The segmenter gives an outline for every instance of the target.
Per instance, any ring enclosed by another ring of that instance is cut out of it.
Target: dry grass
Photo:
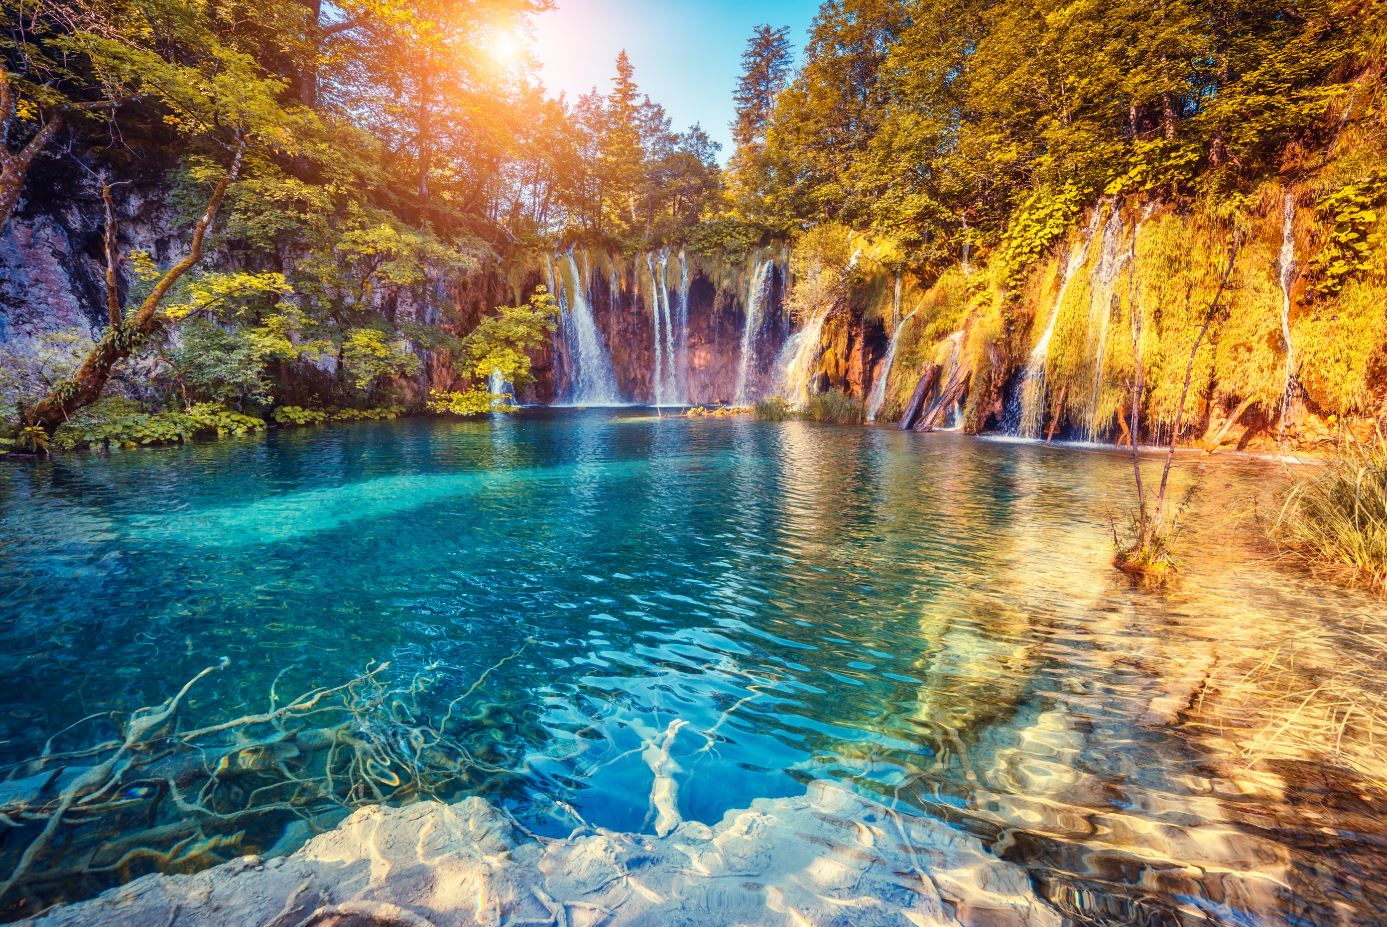
[[[1230,724],[1237,729],[1238,753],[1249,769],[1270,760],[1293,759],[1327,762],[1356,773],[1364,782],[1387,791],[1387,695],[1382,687],[1381,668],[1387,664],[1387,627],[1378,626],[1338,632],[1334,646],[1351,648],[1351,654],[1340,650],[1338,659],[1324,651],[1332,645],[1326,640],[1299,640],[1283,644],[1233,678],[1216,679],[1212,688],[1217,694],[1212,704],[1201,703],[1198,708],[1228,735]]]
[[[1340,570],[1378,591],[1387,593],[1387,439],[1380,431],[1370,443],[1347,442],[1341,454],[1322,471],[1295,484],[1289,492],[1272,526],[1273,537],[1315,564]]]

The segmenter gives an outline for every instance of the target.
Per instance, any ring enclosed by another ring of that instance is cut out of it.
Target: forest
[[[1294,302],[1278,345],[1262,314],[1237,305],[1260,281],[1236,280],[1189,402],[1274,416],[1279,397],[1296,392],[1324,416],[1370,416],[1383,400],[1382,237],[1378,215],[1386,194],[1381,69],[1387,44],[1382,3],[1329,0],[1301,3],[825,2],[797,62],[785,29],[762,25],[749,38],[736,91],[735,149],[721,170],[718,147],[698,125],[676,132],[622,53],[609,85],[571,100],[546,94],[532,57],[495,55],[523,35],[543,2],[296,4],[270,11],[239,3],[8,2],[0,219],[68,206],[84,211],[91,274],[81,298],[107,330],[10,323],[3,390],[10,417],[40,442],[102,397],[127,399],[106,416],[182,408],[234,430],[281,406],[298,415],[423,407],[430,390],[401,386],[422,379],[458,411],[487,411],[494,404],[481,386],[493,373],[518,387],[555,324],[521,281],[543,252],[585,247],[628,260],[653,249],[687,249],[704,260],[734,263],[775,242],[795,242],[801,322],[849,291],[849,239],[869,242],[874,267],[905,275],[937,310],[928,328],[966,321],[975,382],[1000,381],[970,393],[972,429],[996,426],[983,410],[1027,352],[1049,259],[1102,206],[1153,218],[1151,237],[1180,249],[1152,259],[1192,263],[1190,289],[1215,277],[1236,234],[1250,264],[1260,236],[1279,249],[1282,190],[1301,205]],[[1171,421],[1179,364],[1202,311],[1188,294],[1174,310],[1167,293],[1152,291],[1144,312],[1164,312],[1142,335],[1152,420]],[[1049,380],[1082,380],[1092,365],[1061,318]],[[121,225],[162,222],[154,252]],[[1131,380],[1131,347],[1107,376],[1117,384]],[[500,293],[518,304],[480,327]],[[1132,274],[1156,290],[1178,272]],[[1110,419],[1125,400],[1094,397]]]

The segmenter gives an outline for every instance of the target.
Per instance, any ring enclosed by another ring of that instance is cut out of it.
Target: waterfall
[[[564,296],[560,299],[562,312],[561,328],[568,361],[572,371],[568,401],[576,405],[612,405],[621,403],[609,354],[603,343],[590,307],[581,272],[573,252],[569,251],[566,257],[573,284],[565,280]]]
[[[869,401],[866,422],[875,422],[878,413],[883,404],[890,374],[893,367],[900,337],[906,325],[918,311],[918,307],[896,324],[882,367],[881,372],[873,386]],[[899,300],[899,286],[896,293]],[[897,313],[899,310],[899,303],[897,303]]]
[[[817,362],[821,354],[821,336],[828,312],[822,309],[814,315],[805,327],[787,339],[777,359],[777,392],[794,408],[803,408],[809,401],[811,383]]]
[[[1032,438],[1039,437],[1044,420],[1045,379],[1049,347],[1067,289],[1073,277],[1086,261],[1088,248],[1102,218],[1102,208],[1095,208],[1090,224],[1080,244],[1070,255],[1061,280],[1061,285],[1045,329],[1032,352],[1025,369],[1022,392],[1022,406],[1019,432],[1021,436]]]
[[[668,278],[668,250],[662,250],[658,261],[659,279],[657,290],[662,307],[664,327],[664,346],[665,362],[664,393],[666,402],[677,405],[681,402],[678,384],[677,361],[675,354],[674,314],[670,306]]]
[[[660,299],[658,293],[659,286],[655,269],[653,253],[647,253],[646,262],[650,285],[649,296],[649,304],[652,316],[653,332],[653,358],[652,391],[654,405],[658,407],[664,404],[663,387],[664,383],[663,368],[664,353],[662,340]]]
[[[1090,353],[1094,360],[1093,379],[1086,430],[1087,440],[1096,442],[1101,437],[1098,419],[1100,396],[1109,325],[1112,312],[1112,301],[1116,280],[1126,262],[1127,250],[1124,246],[1124,232],[1125,226],[1121,209],[1114,205],[1103,228],[1100,255],[1090,274],[1090,316],[1089,335],[1092,348]]]
[[[502,409],[513,402],[513,387],[500,370],[493,370],[488,378],[488,391],[491,396],[491,403],[493,410]]]
[[[756,255],[754,270],[749,283],[745,306],[745,323],[741,341],[738,371],[735,384],[734,399],[737,404],[747,404],[751,399],[748,393],[748,381],[750,372],[755,361],[755,346],[756,334],[760,324],[763,304],[769,292],[772,270],[774,262],[764,256],[765,249],[759,249]]]
[[[654,340],[652,388],[655,406],[680,403],[675,347],[674,320],[670,307],[668,283],[668,253],[662,250],[657,261],[654,252],[646,254],[646,262],[650,285],[650,307],[652,315]]]
[[[1285,377],[1279,433],[1283,433],[1286,421],[1292,411],[1293,399],[1296,388],[1294,354],[1290,328],[1291,292],[1297,270],[1294,233],[1295,205],[1294,195],[1288,191],[1284,196],[1282,245],[1278,261],[1279,280],[1282,293],[1281,323],[1285,352]]]
[[[677,380],[680,402],[685,404],[689,403],[689,381],[690,377],[689,362],[689,288],[690,284],[688,263],[685,250],[681,248],[678,257],[680,272],[679,299],[677,314],[677,349],[678,353]]]

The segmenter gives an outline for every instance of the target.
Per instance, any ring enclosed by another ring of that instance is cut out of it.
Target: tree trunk
[[[930,432],[936,429],[939,420],[946,410],[956,404],[967,389],[971,379],[971,372],[959,366],[941,390],[940,394],[914,426],[914,430],[922,432]]]
[[[1228,434],[1254,402],[1251,397],[1242,402],[1228,418],[1214,437],[1205,443],[1206,452],[1212,454],[1218,449]]]
[[[1054,407],[1051,422],[1046,437],[1046,443],[1051,443],[1062,419],[1064,406],[1067,397],[1068,383],[1064,383]]]
[[[926,398],[938,381],[941,373],[941,367],[936,364],[930,364],[922,374],[902,417],[899,424],[900,430],[910,430],[919,418]]]
[[[105,279],[108,319],[109,325],[114,329],[121,325],[123,318],[122,307],[118,290],[118,267],[117,234],[114,205],[110,185],[102,183],[102,196],[105,212],[104,249],[106,262]]]
[[[34,159],[54,138],[62,126],[62,116],[54,115],[17,153],[10,151],[7,144],[0,146],[0,235],[5,231],[21,194],[28,171]],[[11,97],[12,91],[8,82],[0,78],[0,106],[7,107],[2,115],[7,135],[10,118]]]
[[[158,311],[161,303],[178,280],[202,260],[206,233],[214,220],[228,189],[238,176],[244,150],[244,140],[238,145],[227,173],[219,180],[210,197],[206,210],[195,226],[188,255],[167,271],[131,318],[110,329],[88,355],[75,375],[69,380],[57,384],[47,396],[23,412],[22,417],[26,425],[40,428],[50,435],[76,412],[100,398],[116,364],[128,357],[148,338],[162,329],[163,320]]]

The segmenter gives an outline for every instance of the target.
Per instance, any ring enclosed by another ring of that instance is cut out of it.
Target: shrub
[[[757,402],[754,407],[754,416],[757,420],[778,422],[788,420],[793,417],[792,409],[786,400],[778,396],[773,396]]]
[[[345,408],[331,408],[323,409],[302,407],[289,405],[281,407],[275,411],[273,416],[276,422],[283,426],[302,426],[322,424],[326,422],[349,422],[373,420],[387,420],[397,418],[405,411],[403,407],[395,405],[374,407],[365,409]]]
[[[1387,440],[1380,432],[1371,443],[1347,443],[1340,455],[1321,472],[1301,480],[1289,490],[1271,531],[1279,541],[1313,562],[1336,568],[1383,592],[1387,592]]]
[[[197,437],[239,435],[249,434],[264,428],[266,424],[262,419],[243,414],[214,403],[198,403],[186,410],[147,413],[131,400],[111,399],[94,404],[57,430],[50,444],[57,450],[68,450],[92,446],[116,446],[130,447],[182,443]]]
[[[328,420],[328,413],[323,410],[290,405],[280,407],[274,411],[273,416],[276,423],[283,426],[303,426],[321,424]]]
[[[812,395],[806,404],[803,413],[805,417],[817,422],[826,422],[838,424],[861,424],[865,418],[865,408],[863,402],[838,389],[834,389],[820,394]]]
[[[492,393],[482,387],[473,387],[465,392],[432,390],[426,408],[432,414],[472,417],[494,412],[507,413],[515,411],[516,407],[510,404],[510,396],[506,394]]]

